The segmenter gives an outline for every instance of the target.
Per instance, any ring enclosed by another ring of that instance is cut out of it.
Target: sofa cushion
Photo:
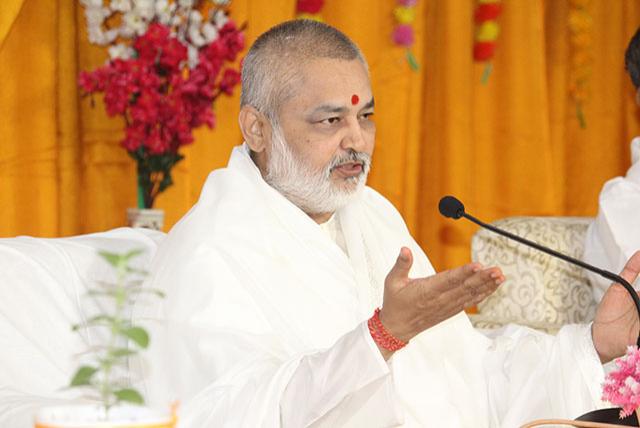
[[[96,302],[86,296],[87,289],[98,281],[115,282],[115,271],[97,254],[98,250],[120,253],[139,248],[145,251],[131,263],[137,268],[146,269],[154,255],[157,247],[164,237],[164,233],[143,229],[120,228],[105,232],[65,238],[45,238],[21,237],[0,239],[0,350],[0,416],[6,416],[20,408],[21,404],[37,402],[37,398],[53,397],[70,382],[70,378],[78,364],[77,357],[96,342],[96,333],[83,332],[79,334],[71,330],[71,326],[94,314]]]
[[[591,321],[595,313],[595,304],[591,287],[583,269],[481,228],[472,238],[472,259],[487,266],[496,265],[502,268],[506,280],[495,293],[478,305],[478,313],[471,317],[475,326],[481,328],[493,328],[512,323],[520,324],[553,333],[565,324]],[[512,217],[495,221],[493,225],[578,259],[583,253],[584,237],[592,218],[574,217]]]

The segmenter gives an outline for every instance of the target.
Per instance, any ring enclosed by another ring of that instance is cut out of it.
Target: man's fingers
[[[412,253],[407,247],[402,247],[399,255],[394,265],[388,275],[386,280],[390,280],[394,282],[407,280],[413,262],[413,258]]]
[[[504,277],[500,269],[494,267],[476,272],[472,275],[464,280],[458,287],[452,289],[447,298],[458,301],[465,305],[470,302],[474,304],[482,300],[487,296],[495,291],[500,284],[504,281]],[[479,296],[483,296],[478,300]]]
[[[633,255],[627,262],[624,267],[620,275],[622,277],[630,283],[632,284],[636,279],[640,273],[640,251],[636,251]]]
[[[478,263],[470,263],[463,266],[441,272],[431,277],[425,278],[429,283],[427,286],[444,293],[456,289],[461,286],[462,283],[476,273],[483,269],[482,265]]]

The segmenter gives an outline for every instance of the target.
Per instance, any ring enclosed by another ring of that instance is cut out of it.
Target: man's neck
[[[333,214],[334,213],[325,213],[315,214],[305,213],[310,217],[318,224],[322,224],[326,222],[330,219]]]

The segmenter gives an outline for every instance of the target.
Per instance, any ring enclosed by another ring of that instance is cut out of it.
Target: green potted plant
[[[82,362],[72,377],[69,387],[85,390],[85,404],[42,408],[37,414],[35,428],[174,428],[176,421],[173,409],[158,410],[145,407],[143,395],[130,386],[130,378],[128,370],[128,359],[148,347],[150,339],[146,330],[132,323],[131,312],[134,304],[142,294],[159,298],[164,296],[159,290],[143,288],[143,279],[146,272],[132,267],[131,262],[143,250],[133,250],[123,254],[100,251],[99,255],[114,269],[116,278],[115,283],[101,282],[89,289],[87,298],[94,299],[100,313],[93,314],[82,323],[73,326],[73,330],[79,332],[86,331],[101,339],[82,356]]]

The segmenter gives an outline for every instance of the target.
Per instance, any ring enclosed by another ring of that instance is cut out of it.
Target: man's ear
[[[245,141],[253,152],[259,153],[265,150],[266,145],[270,137],[270,125],[265,116],[252,106],[244,105],[241,109],[239,115],[239,125]]]

